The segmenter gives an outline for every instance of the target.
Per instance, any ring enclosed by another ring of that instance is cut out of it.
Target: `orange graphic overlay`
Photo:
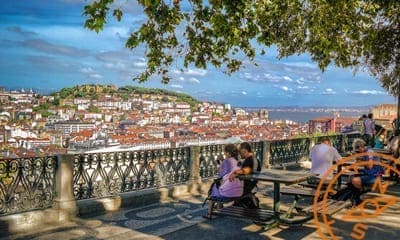
[[[395,167],[395,164],[400,164],[399,160],[389,155],[379,153],[367,152],[365,153],[359,153],[343,158],[336,164],[332,166],[322,178],[317,188],[314,200],[314,218],[319,235],[323,240],[332,239],[340,239],[347,236],[336,236],[333,230],[335,220],[327,214],[327,202],[330,195],[336,193],[335,188],[340,177],[349,171],[358,174],[360,168],[366,167],[370,168],[375,165],[381,166],[384,170],[386,176],[392,172],[400,176],[400,171]],[[398,197],[387,195],[364,200],[363,202],[356,207],[349,210],[344,214],[341,220],[349,222],[349,224],[354,224],[354,222],[359,222],[354,225],[353,230],[347,237],[351,237],[354,239],[364,239],[368,226],[360,221],[370,218],[375,218],[383,214],[385,210],[396,203]],[[385,193],[389,185],[388,181],[382,182],[380,177],[376,179],[370,191],[378,191],[381,195]],[[322,200],[316,196],[321,196],[321,192],[325,183],[335,170],[339,170],[330,180],[325,192],[322,196]],[[353,161],[364,157],[369,156],[370,160]],[[378,158],[380,161],[374,161],[373,158]]]

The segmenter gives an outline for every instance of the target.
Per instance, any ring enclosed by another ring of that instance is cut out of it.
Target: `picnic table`
[[[238,177],[242,180],[247,180],[265,182],[273,182],[273,215],[272,222],[269,223],[270,226],[279,224],[280,223],[292,224],[292,223],[296,224],[303,223],[309,220],[309,218],[305,218],[299,221],[293,221],[287,218],[281,217],[280,202],[280,184],[290,185],[302,182],[307,180],[308,178],[317,176],[318,175],[308,172],[298,172],[283,170],[269,169],[261,172],[247,175],[241,175]]]
[[[391,155],[392,153],[390,150],[386,149],[381,149],[373,148],[372,150],[377,153],[386,154],[387,155]]]

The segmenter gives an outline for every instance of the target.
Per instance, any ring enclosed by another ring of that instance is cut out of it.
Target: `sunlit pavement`
[[[153,204],[142,208],[122,209],[118,211],[92,217],[83,217],[56,227],[50,227],[37,232],[5,237],[1,239],[125,239],[243,239],[321,239],[316,230],[316,226],[313,220],[302,226],[294,227],[281,226],[265,232],[262,227],[255,224],[249,220],[233,218],[225,216],[214,217],[211,221],[200,217],[207,211],[201,207],[203,196],[194,196],[165,203]],[[400,239],[400,200],[388,208],[381,215],[361,221],[368,226],[364,239]],[[347,222],[340,219],[347,210],[343,210],[335,216],[335,223],[332,227],[333,231],[338,239],[353,239],[349,236],[353,231],[356,222]],[[262,205],[267,207],[272,205],[270,196],[269,185],[264,185],[262,192],[267,194],[259,194]],[[388,193],[400,198],[400,185],[390,186]],[[289,205],[291,198],[282,198],[282,208],[284,209]]]

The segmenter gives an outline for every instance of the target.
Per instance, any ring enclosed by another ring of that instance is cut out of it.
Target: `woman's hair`
[[[227,154],[228,152],[230,156],[236,159],[238,159],[238,151],[237,147],[233,144],[229,144],[225,146],[224,150]]]

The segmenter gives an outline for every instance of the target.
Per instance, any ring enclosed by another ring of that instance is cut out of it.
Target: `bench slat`
[[[336,202],[336,200],[331,199],[327,199],[325,206],[327,207]],[[314,208],[314,205],[312,205],[308,207],[303,209],[304,212],[313,212]],[[317,205],[318,209],[321,209],[323,204],[323,202],[321,201],[317,203],[319,204]]]
[[[304,196],[308,196],[312,197],[315,196],[316,192],[316,190],[315,189],[305,188],[300,188],[290,187],[292,188],[286,187],[288,188],[282,188],[280,192],[284,195],[293,195]],[[324,191],[320,191],[320,195],[324,194]]]
[[[222,215],[227,215],[235,217],[245,217],[249,218],[253,220],[262,221],[267,221],[273,218],[275,216],[274,215],[273,211],[262,209],[247,209],[240,207],[239,207],[232,206],[228,207],[217,210],[214,211],[213,214]]]
[[[343,209],[348,207],[351,206],[351,202],[349,201],[337,201],[336,203],[332,204],[326,208],[326,213],[324,214],[331,215],[332,215],[338,212]],[[320,212],[321,212],[320,208],[319,211]]]
[[[331,199],[326,200],[326,204],[323,204],[323,202],[319,202],[317,206],[318,208],[318,213],[322,213],[322,206],[325,205],[325,214],[330,215],[332,215],[347,207],[351,206],[351,202],[349,201],[339,201]],[[308,207],[303,209],[304,212],[313,212],[314,210],[314,206],[310,206]]]
[[[302,182],[298,184],[301,186],[311,188],[317,189],[319,185],[319,183],[311,184],[305,181],[306,182]],[[324,182],[322,186],[321,190],[326,190],[326,189],[329,184],[329,182]]]

